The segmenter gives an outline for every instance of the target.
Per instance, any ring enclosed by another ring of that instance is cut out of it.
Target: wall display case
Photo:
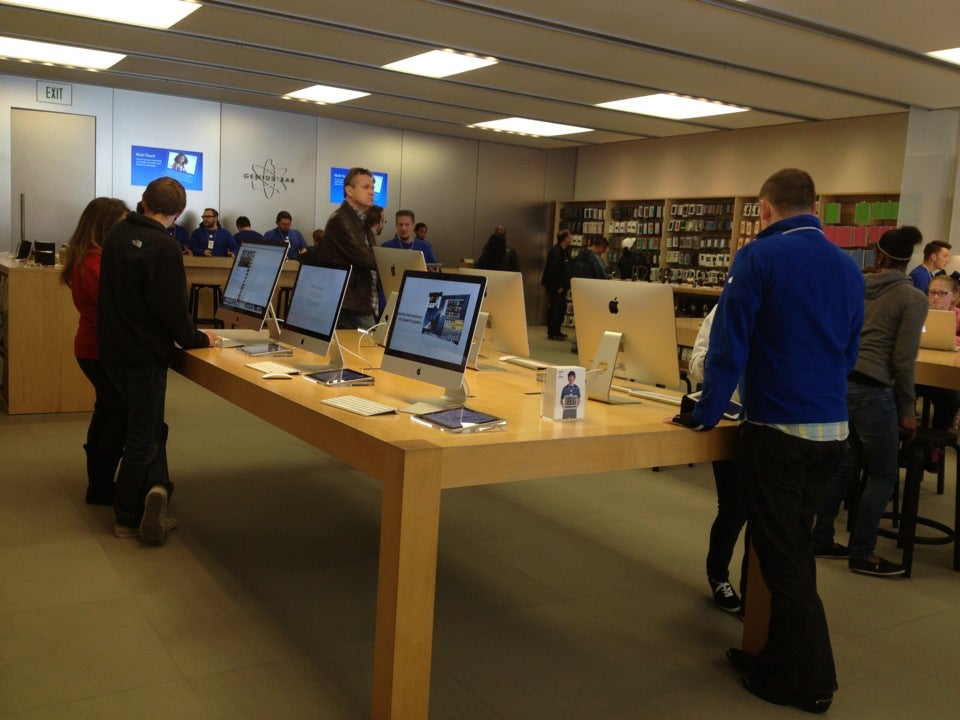
[[[860,267],[866,271],[874,268],[875,260],[873,246],[883,233],[897,226],[899,214],[899,195],[894,193],[853,194],[824,194],[820,196],[818,210],[825,234],[830,241],[849,252]]]
[[[627,246],[637,251],[649,269],[649,280],[702,287],[722,287],[736,251],[755,239],[760,230],[760,205],[756,197],[728,197],[557,202],[555,216],[555,232],[565,228],[572,231],[571,256],[590,245],[595,237],[604,235],[610,244],[606,259],[611,277],[621,276],[617,264]],[[821,194],[818,199],[818,212],[828,239],[850,252],[861,267],[867,270],[873,266],[873,253],[870,247],[887,230],[896,226],[899,213],[899,195],[895,193],[866,193],[862,194]]]

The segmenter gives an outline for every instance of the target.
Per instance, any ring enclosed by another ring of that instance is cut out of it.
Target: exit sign
[[[58,104],[63,105],[72,105],[72,85],[68,84],[47,82],[48,81],[37,81],[37,102]]]

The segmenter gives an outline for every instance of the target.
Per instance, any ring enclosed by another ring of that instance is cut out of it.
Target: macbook
[[[954,311],[941,311],[930,309],[921,333],[920,348],[951,351],[958,351],[956,343],[957,331],[957,320]]]

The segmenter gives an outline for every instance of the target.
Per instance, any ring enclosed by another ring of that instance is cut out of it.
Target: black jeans
[[[85,448],[87,456],[88,496],[112,497],[115,475],[123,452],[126,430],[126,411],[120,396],[99,360],[78,357],[77,362],[95,390],[95,403],[87,433]]]
[[[816,568],[812,539],[812,521],[827,484],[843,457],[844,443],[840,441],[819,442],[796,438],[769,427],[746,423],[741,426],[739,457],[751,536],[763,577],[771,596],[771,612],[767,642],[759,657],[759,665],[763,670],[766,686],[778,692],[808,695],[827,695],[837,689],[836,674],[825,613],[816,588]]]
[[[558,292],[554,289],[547,291],[548,295],[548,313],[547,324],[548,336],[556,336],[561,334],[561,330],[566,313],[567,297],[567,293],[562,291]]]
[[[170,480],[167,463],[166,446],[168,427],[164,421],[167,366],[151,366],[139,368],[123,368],[107,367],[107,372],[124,403],[127,413],[127,426],[124,452],[116,482],[114,505],[117,522],[128,527],[137,527],[142,517],[146,495],[156,485],[164,486],[172,497],[173,484]]]
[[[746,521],[746,510],[741,488],[737,462],[732,460],[713,461],[713,468],[718,500],[718,510],[710,531],[709,547],[706,562],[707,576],[714,581],[729,580],[729,566],[741,531]],[[744,553],[741,568],[740,588],[742,593],[745,588],[746,568],[746,553]]]

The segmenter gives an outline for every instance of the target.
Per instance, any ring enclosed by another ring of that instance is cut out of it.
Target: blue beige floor
[[[347,720],[369,717],[380,490],[371,480],[171,374],[168,407],[171,471],[178,485],[173,506],[181,525],[159,549],[113,538],[111,511],[84,505],[81,447],[87,415],[0,417],[0,719],[5,720],[251,719],[304,718]],[[707,532],[715,504],[710,468],[699,466],[542,480],[446,492],[443,497],[431,714],[435,720],[596,720],[802,717],[799,711],[767,705],[748,695],[723,659],[723,650],[738,643],[741,624],[711,606],[703,569]],[[838,561],[820,561],[820,584],[831,626],[841,686],[829,716],[835,719],[954,718],[960,716],[960,575],[950,571],[947,547],[919,548],[912,580],[855,577]],[[948,519],[954,490],[951,481],[943,498],[925,492],[921,505],[926,514]],[[571,361],[566,344],[541,342],[536,330],[534,355]],[[882,541],[880,552],[897,558],[890,541]]]

